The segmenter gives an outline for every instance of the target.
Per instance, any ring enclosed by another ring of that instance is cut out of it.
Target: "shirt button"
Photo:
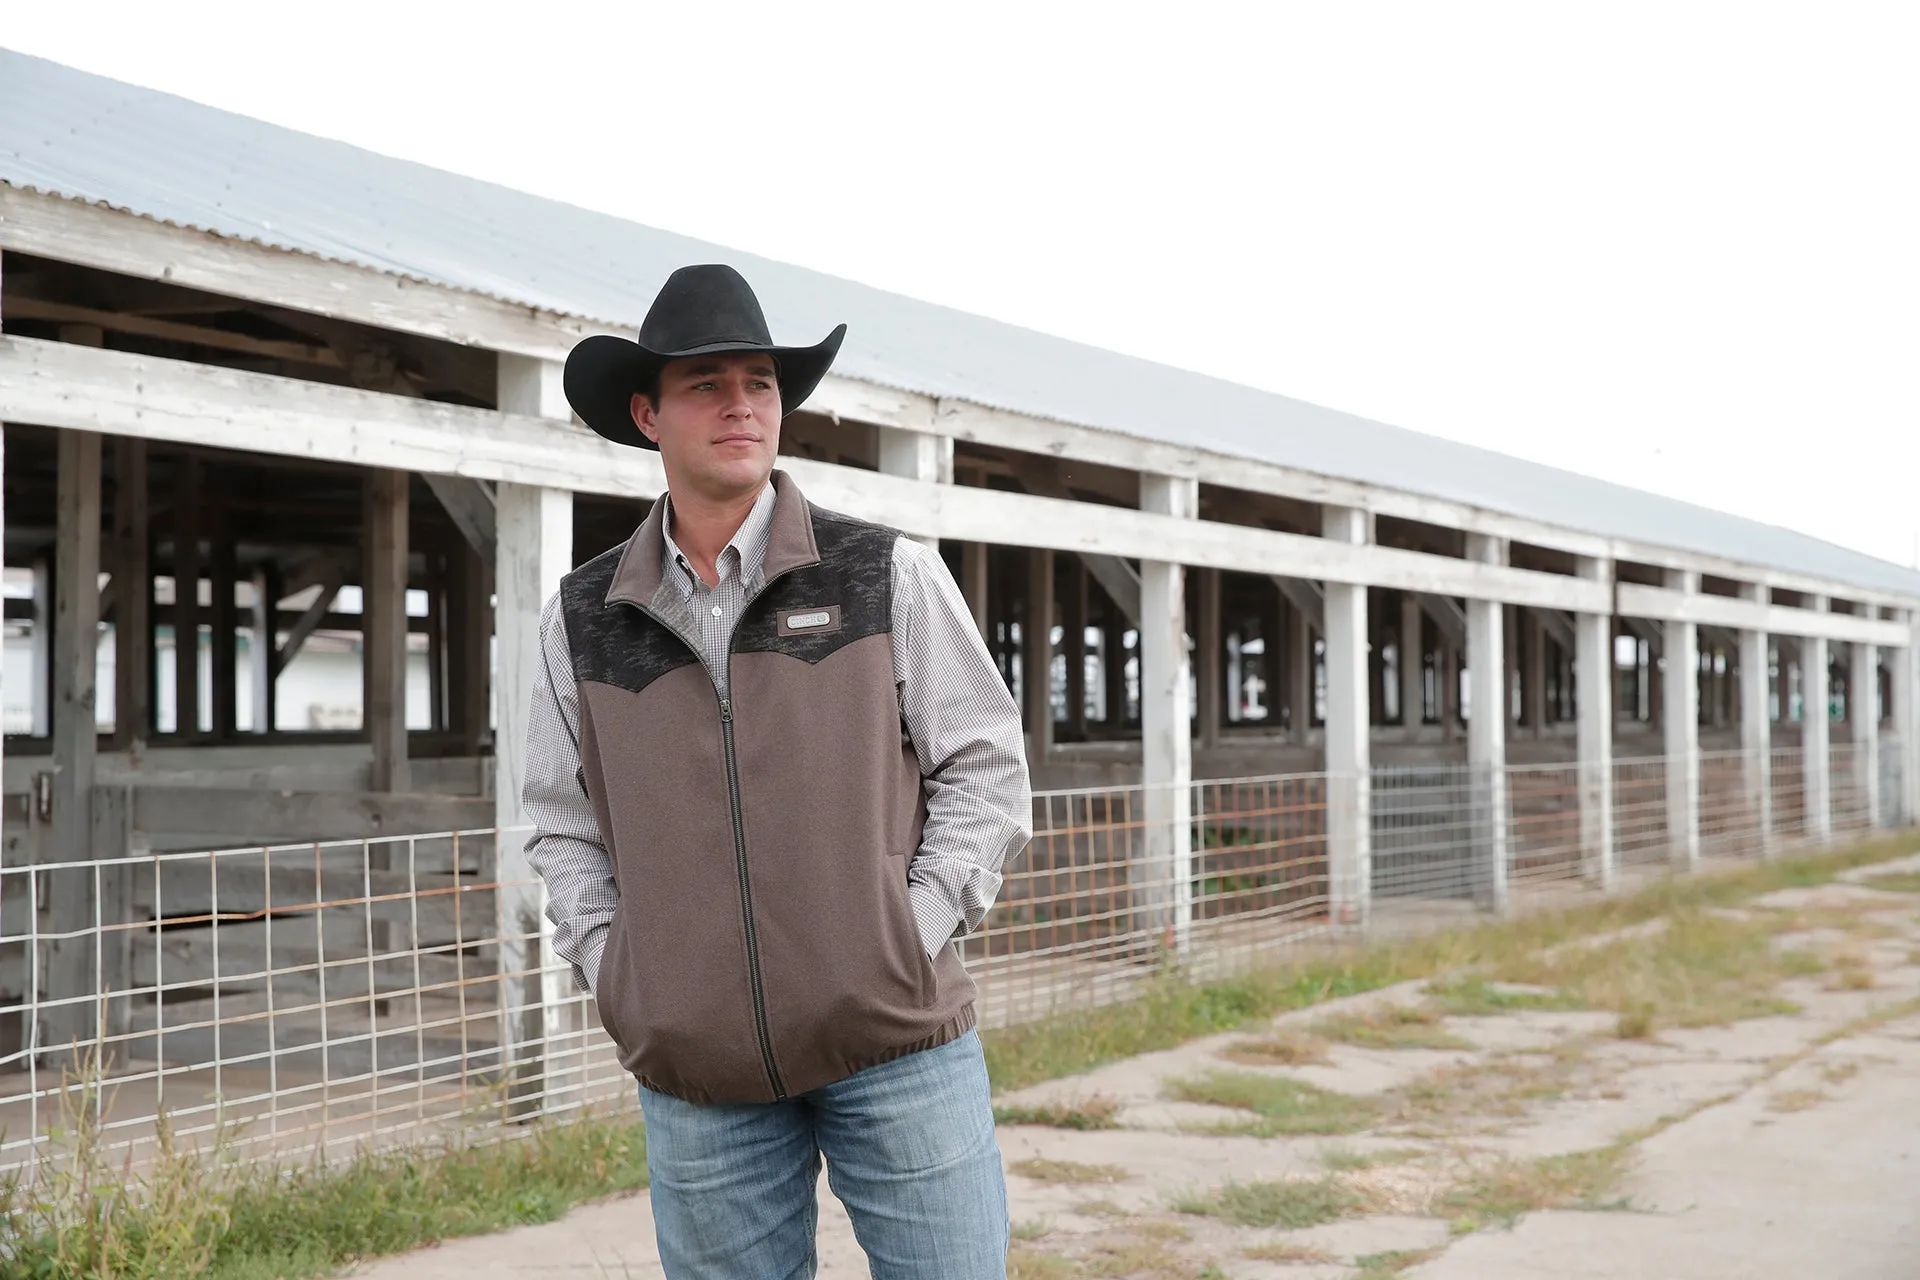
[[[718,617],[722,616],[722,608],[719,606],[714,606],[711,611],[713,616]]]

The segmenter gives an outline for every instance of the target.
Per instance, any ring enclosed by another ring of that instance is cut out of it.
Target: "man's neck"
[[[766,487],[764,483],[747,494],[717,499],[694,493],[670,492],[671,534],[674,543],[704,582],[711,586],[718,582],[717,559],[742,526]]]

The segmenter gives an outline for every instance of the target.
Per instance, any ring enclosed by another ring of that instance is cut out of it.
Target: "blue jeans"
[[[815,1275],[816,1187],[823,1156],[831,1188],[845,1206],[876,1280],[1004,1280],[1009,1234],[1008,1209],[983,1054],[976,1032],[951,1043],[885,1063],[803,1096],[775,1104],[698,1106],[641,1087],[658,1249],[668,1280],[807,1280]]]

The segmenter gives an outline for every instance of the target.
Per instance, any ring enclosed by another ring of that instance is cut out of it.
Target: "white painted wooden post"
[[[1823,846],[1831,840],[1830,674],[1829,669],[1829,641],[1822,636],[1801,638],[1802,739],[1806,838],[1814,844]],[[1806,608],[1823,613],[1828,607],[1825,596],[1806,596]]]
[[[1698,726],[1699,708],[1698,626],[1692,622],[1667,620],[1663,629],[1663,729],[1665,756],[1666,808],[1670,858],[1676,866],[1687,871],[1697,868],[1700,856],[1699,819],[1700,760]],[[1691,595],[1699,592],[1699,574],[1689,571],[1669,570],[1666,575],[1668,588]]]
[[[1144,900],[1159,942],[1184,957],[1189,941],[1192,905],[1191,750],[1190,664],[1185,615],[1185,568],[1177,562],[1141,561],[1140,691],[1145,829]],[[1198,484],[1194,479],[1142,473],[1140,508],[1183,519],[1198,518]]]
[[[1869,832],[1881,828],[1881,787],[1879,753],[1879,649],[1871,643],[1856,643],[1852,647],[1848,700],[1852,750],[1859,792],[1866,810],[1866,826]]]
[[[1616,884],[1617,862],[1613,812],[1614,791],[1613,732],[1615,690],[1612,615],[1605,612],[1580,613],[1576,617],[1576,713],[1578,768],[1580,783],[1581,847],[1586,875],[1605,892]],[[1580,578],[1603,583],[1612,581],[1612,561],[1599,558],[1581,558],[1577,564]]]
[[[1740,724],[1743,759],[1743,787],[1747,817],[1756,827],[1757,847],[1762,856],[1772,855],[1776,846],[1773,833],[1771,757],[1772,752],[1769,665],[1769,634],[1763,630],[1743,629],[1739,631]],[[1766,604],[1770,590],[1763,584],[1742,584],[1741,598]]]
[[[952,437],[929,432],[883,426],[878,429],[879,470],[883,473],[938,484],[952,484],[954,473],[954,441]],[[922,536],[916,539],[933,550],[938,548],[939,538]]]
[[[1508,670],[1504,642],[1504,605],[1494,600],[1469,600],[1467,645],[1469,773],[1477,845],[1487,876],[1488,907],[1499,913],[1508,909],[1508,817],[1506,755]],[[1477,563],[1504,565],[1509,555],[1506,540],[1486,535],[1469,534],[1466,539],[1466,558]]]
[[[502,1070],[514,1074],[515,1114],[525,1115],[560,1104],[563,1082],[578,1072],[578,1065],[564,1071],[552,1065],[556,1033],[574,1039],[569,1058],[583,1059],[580,1027],[570,1025],[568,984],[552,955],[552,925],[546,918],[546,890],[525,856],[529,820],[521,803],[526,766],[528,712],[540,657],[539,623],[543,608],[572,566],[572,492],[503,482],[496,491],[495,818],[498,831],[496,928],[500,946]],[[563,419],[570,414],[562,391],[560,363],[500,356],[499,402],[503,411]]]
[[[1916,701],[1916,686],[1920,684],[1920,611],[1910,611],[1907,616],[1910,639],[1906,647],[1894,650],[1895,658],[1892,674],[1893,713],[1900,741],[1902,817],[1904,825],[1920,824],[1920,701]]]
[[[1367,588],[1361,585],[1327,582],[1324,587],[1325,657],[1327,700],[1324,735],[1327,782],[1327,828],[1330,920],[1336,928],[1366,928],[1371,904],[1371,723]],[[1357,545],[1371,542],[1370,513],[1357,508],[1322,506],[1322,533],[1327,540]]]

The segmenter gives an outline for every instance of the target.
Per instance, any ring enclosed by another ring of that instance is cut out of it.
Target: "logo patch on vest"
[[[841,609],[837,606],[782,611],[778,618],[777,631],[780,636],[803,636],[833,632],[838,630],[841,624]]]

